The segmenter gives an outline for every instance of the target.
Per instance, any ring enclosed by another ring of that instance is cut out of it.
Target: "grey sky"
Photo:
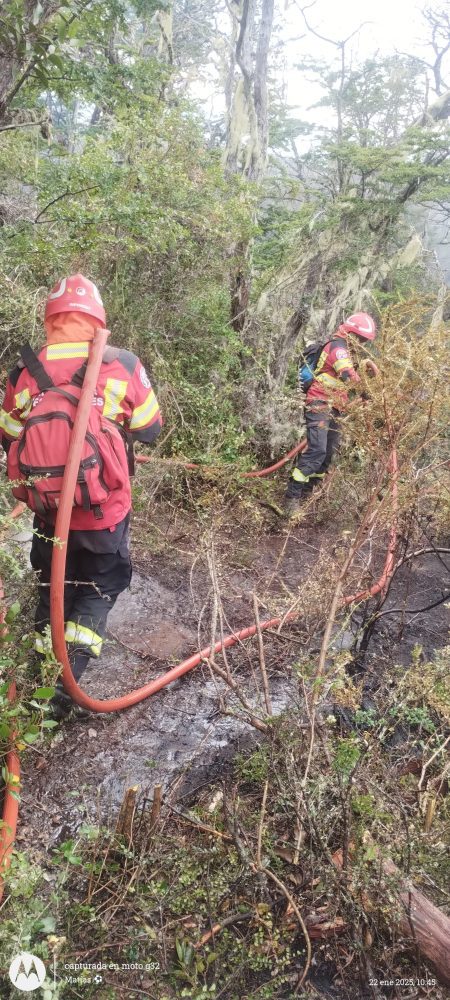
[[[421,12],[426,3],[415,4],[409,0],[319,0],[306,11],[309,24],[321,34],[336,41],[343,40],[356,31],[346,47],[347,64],[360,62],[378,52],[381,57],[399,51],[425,58],[431,57],[424,44],[426,29]],[[330,122],[330,111],[323,109],[307,110],[318,101],[324,92],[319,87],[309,83],[305,85],[305,75],[295,68],[305,55],[309,55],[329,66],[338,55],[331,45],[307,32],[299,7],[307,7],[307,0],[278,0],[283,22],[282,33],[284,40],[284,77],[288,104],[295,109],[295,114],[309,121],[323,125]]]
[[[412,0],[319,0],[307,10],[308,22],[322,34],[338,41],[345,38],[365,23],[348,45],[348,59],[358,63],[378,52],[382,56],[393,54],[396,50],[424,58],[429,55],[424,45],[427,30],[420,12],[429,0],[417,3]],[[305,77],[295,67],[307,54],[323,60],[324,64],[330,66],[334,56],[333,47],[307,33],[300,10],[301,6],[307,6],[308,0],[276,0],[275,37],[282,45],[282,66],[287,103],[294,109],[293,113],[301,118],[325,124],[329,113],[321,109],[308,112],[307,108],[319,100],[322,95],[320,88],[309,85],[305,88]],[[190,93],[203,104],[206,114],[213,118],[223,112],[223,83],[219,82],[216,67],[210,64],[210,91],[207,84],[205,93],[205,75],[190,84]]]
[[[391,52],[396,48],[409,50],[413,48],[418,51],[423,33],[420,11],[422,5],[406,0],[327,0],[320,0],[306,12],[309,22],[323,34],[332,38],[343,39],[354,31],[363,21],[371,21],[352,42],[355,53],[363,57],[370,54],[379,46],[385,53]],[[298,0],[298,4],[288,0],[284,5],[284,14],[287,24],[292,26],[292,36],[300,33],[304,30],[302,17],[298,7],[307,6],[306,0]],[[322,44],[315,38],[314,43]]]

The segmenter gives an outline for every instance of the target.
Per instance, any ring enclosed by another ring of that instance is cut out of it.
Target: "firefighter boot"
[[[283,509],[286,518],[291,519],[295,517],[300,511],[304,503],[308,500],[311,495],[313,487],[310,483],[306,483],[299,488],[296,483],[295,493],[292,489],[292,483],[289,487],[284,500]]]
[[[71,714],[74,704],[71,697],[66,692],[63,686],[62,681],[58,680],[55,685],[55,693],[50,700],[49,705],[51,712],[52,719],[59,722],[66,718]]]
[[[67,718],[71,715],[75,718],[80,719],[88,718],[91,714],[89,711],[76,704],[65,690],[61,680],[57,680],[55,687],[55,693],[49,703],[53,720],[57,721],[61,721]]]

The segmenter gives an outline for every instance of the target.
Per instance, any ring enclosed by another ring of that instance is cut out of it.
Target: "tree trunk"
[[[402,907],[398,922],[398,927],[401,933],[415,945],[421,956],[431,962],[440,981],[446,985],[450,985],[450,919],[421,892],[415,888],[409,879],[403,877],[396,865],[388,858],[382,860],[377,849],[378,860],[383,873],[398,880],[397,898]],[[342,868],[342,851],[337,851],[332,857],[337,868]]]
[[[156,15],[156,20],[159,26],[160,34],[158,48],[158,57],[169,65],[173,65],[173,8],[172,4],[166,8],[159,10]]]
[[[267,166],[268,136],[267,70],[274,11],[274,0],[262,0],[259,24],[256,23],[257,5],[255,0],[236,0],[229,6],[232,17],[232,40],[234,47],[227,83],[227,141],[224,161],[225,173],[230,174],[240,174],[251,182],[257,183],[261,181]],[[242,262],[231,282],[231,320],[234,330],[242,331],[246,324],[251,282],[251,243],[236,248]],[[235,79],[235,66],[240,69],[240,79]],[[256,39],[256,53],[253,52]]]

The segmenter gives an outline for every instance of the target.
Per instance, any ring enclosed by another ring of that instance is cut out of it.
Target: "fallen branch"
[[[391,859],[382,857],[379,848],[371,844],[382,873],[396,880],[395,890],[400,907],[398,926],[401,933],[415,944],[421,956],[431,962],[440,981],[446,985],[450,985],[450,918],[431,902],[424,894],[417,890],[409,879],[405,878]],[[337,868],[342,869],[343,860],[342,851],[337,851],[332,858]]]
[[[166,806],[173,814],[204,832],[215,836],[228,842],[233,842],[233,837],[229,834],[218,830],[192,817],[185,813],[178,810],[166,802]]]
[[[253,604],[258,643],[259,659],[260,666],[263,682],[264,695],[266,708],[268,716],[272,716],[273,712],[272,707],[266,665],[265,661],[264,646],[261,629],[258,604],[258,599],[255,592],[253,595]]]
[[[39,127],[44,124],[49,124],[49,119],[46,117],[37,121],[20,122],[7,125],[0,126],[0,132],[4,132],[4,131],[22,128],[33,127]]]
[[[225,928],[235,923],[248,920],[255,916],[253,910],[241,913],[235,913],[230,915],[220,922],[218,922],[212,926],[210,930],[204,933],[200,940],[194,944],[194,949],[198,950],[204,946],[212,938]]]

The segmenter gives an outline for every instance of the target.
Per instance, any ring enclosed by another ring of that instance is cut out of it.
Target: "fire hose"
[[[109,331],[98,329],[91,348],[88,364],[72,431],[67,462],[65,468],[54,533],[61,543],[53,546],[50,591],[50,609],[52,642],[55,658],[62,666],[62,679],[64,687],[75,703],[88,710],[99,713],[108,713],[128,708],[144,700],[179,678],[210,657],[212,652],[217,653],[255,635],[258,629],[256,624],[248,626],[216,643],[213,649],[209,646],[194,654],[159,677],[137,689],[117,698],[102,700],[91,697],[80,688],[73,675],[69,659],[65,637],[64,608],[64,586],[67,546],[73,500],[82,448],[97,380]],[[12,733],[12,747],[8,754],[7,770],[12,779],[6,782],[3,823],[0,833],[0,900],[3,891],[2,878],[9,864],[16,831],[18,807],[17,798],[11,794],[13,787],[16,791],[21,773]],[[390,459],[393,520],[384,567],[380,578],[372,587],[342,599],[340,607],[368,599],[385,590],[395,565],[397,493],[397,461],[394,447]],[[277,470],[298,453],[306,448],[306,439],[302,441],[279,461],[265,469],[244,473],[245,478],[261,477]],[[283,617],[276,617],[260,622],[259,629],[264,630],[277,627],[284,621],[294,619],[294,614]],[[15,685],[13,681],[7,697],[12,701],[15,696]],[[188,468],[196,467],[190,462]]]
[[[20,784],[20,761],[15,746],[15,732],[13,728],[10,733],[9,746],[5,760],[5,782],[4,801],[2,817],[2,825],[0,829],[0,901],[3,894],[3,875],[9,865],[16,834],[19,802],[18,795]],[[2,579],[0,577],[0,635],[5,636],[7,629],[5,624],[6,610],[3,604],[5,597]],[[16,697],[16,684],[13,679],[9,684],[7,692],[7,701],[12,704]],[[23,505],[18,505],[18,514],[23,509]]]

